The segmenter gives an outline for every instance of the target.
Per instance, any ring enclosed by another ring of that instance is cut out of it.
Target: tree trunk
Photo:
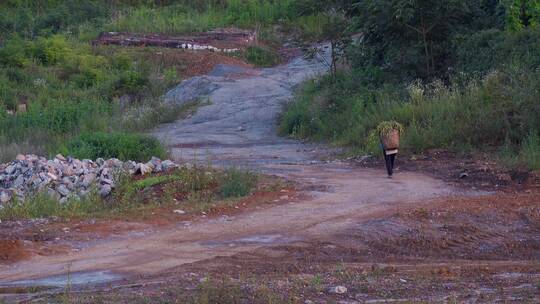
[[[430,57],[429,47],[427,39],[428,30],[426,28],[423,17],[421,19],[421,33],[423,41],[424,47],[425,57],[426,63],[426,67],[427,77],[431,76]]]

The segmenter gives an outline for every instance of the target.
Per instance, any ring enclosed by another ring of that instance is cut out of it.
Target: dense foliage
[[[282,117],[281,132],[298,137],[323,140],[378,154],[378,139],[370,135],[382,120],[396,120],[405,125],[404,149],[419,153],[431,148],[446,148],[462,151],[474,149],[498,152],[502,159],[513,165],[526,165],[532,169],[540,169],[540,29],[537,25],[539,1],[533,0],[498,1],[482,0],[471,1],[457,0],[447,1],[417,0],[413,1],[395,0],[364,0],[342,6],[351,24],[347,30],[361,32],[361,37],[354,43],[349,44],[342,58],[350,67],[340,72],[337,80],[324,78],[308,83]]]

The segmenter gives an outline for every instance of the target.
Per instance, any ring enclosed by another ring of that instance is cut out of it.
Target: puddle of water
[[[271,235],[258,235],[246,237],[238,239],[230,240],[215,240],[207,241],[200,244],[207,246],[213,247],[222,246],[230,246],[255,245],[285,244],[293,242],[299,239],[289,237],[285,237],[276,233]]]
[[[109,271],[95,271],[91,272],[78,272],[67,274],[58,275],[41,278],[32,279],[15,281],[7,283],[0,283],[0,287],[11,287],[15,286],[20,287],[32,287],[36,286],[45,287],[57,287],[61,288],[69,286],[99,284],[111,282],[121,279],[122,277]]]

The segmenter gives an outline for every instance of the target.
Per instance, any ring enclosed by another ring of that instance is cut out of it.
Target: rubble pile
[[[92,191],[96,191],[103,197],[107,197],[115,188],[116,183],[115,179],[122,174],[127,174],[131,175],[157,173],[170,170],[178,166],[170,160],[163,161],[154,157],[148,163],[139,163],[132,161],[121,161],[114,158],[106,160],[100,158],[94,161],[86,159],[81,160],[69,157],[65,157],[59,154],[51,160],[33,155],[18,155],[15,161],[5,164],[0,164],[0,206],[15,199],[23,201],[30,194],[41,192],[46,192],[52,197],[56,198],[62,203],[70,199],[77,199],[83,197]]]

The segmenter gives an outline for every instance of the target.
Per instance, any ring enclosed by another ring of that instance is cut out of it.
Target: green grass
[[[272,24],[284,19],[292,19],[294,12],[291,8],[295,1],[287,0],[280,1],[258,0],[225,0],[222,5],[209,5],[203,10],[196,10],[186,5],[174,5],[154,8],[144,7],[133,7],[126,10],[104,27],[108,31],[155,32],[170,34],[179,34],[205,31],[219,27],[233,26],[252,27],[257,24]]]
[[[251,193],[252,189],[254,188],[257,183],[258,179],[257,175],[249,171],[244,171],[232,168],[226,171],[221,177],[220,193],[221,197],[226,198],[232,198],[245,196]]]
[[[46,193],[38,193],[30,197],[26,198],[23,202],[13,201],[4,206],[0,211],[0,220],[7,220],[29,219],[38,218],[46,218],[54,216],[67,218],[76,217],[82,217],[86,215],[99,213],[107,208],[107,204],[101,199],[97,193],[91,193],[86,197],[81,199],[77,198],[69,199],[66,203],[61,203],[55,198],[50,196]]]
[[[64,147],[58,151],[63,154],[72,156],[76,158],[83,159],[112,158],[117,158],[121,160],[130,160],[142,162],[146,162],[153,156],[160,158],[165,158],[167,153],[158,140],[152,137],[144,135],[124,133],[113,133],[96,132],[92,133],[84,133],[69,140]]]
[[[280,63],[280,58],[278,54],[270,48],[258,46],[251,46],[246,49],[246,54],[245,56],[248,62],[253,64],[259,67],[271,67],[276,65]]]
[[[337,84],[332,84],[329,79],[309,82],[282,116],[280,132],[298,138],[327,141],[337,145],[351,147],[366,152],[378,153],[378,141],[369,135],[381,121],[395,120],[405,125],[405,133],[402,139],[402,149],[409,152],[419,153],[432,148],[445,148],[458,151],[487,150],[501,150],[506,145],[510,145],[519,161],[531,169],[538,168],[538,132],[540,125],[539,91],[535,88],[540,87],[538,71],[521,68],[512,68],[490,74],[480,80],[471,80],[464,85],[447,86],[438,81],[426,86],[416,82],[404,89],[383,87],[376,89],[354,89],[354,82],[350,76],[343,76]]]
[[[235,199],[249,195],[258,186],[258,176],[253,173],[236,169],[232,169],[221,171],[203,167],[197,167],[191,168],[183,167],[163,175],[154,175],[139,179],[134,179],[130,176],[123,174],[117,176],[117,187],[110,198],[102,199],[96,191],[91,191],[89,195],[82,198],[74,197],[62,203],[45,193],[38,193],[27,198],[23,201],[13,200],[0,209],[0,220],[12,220],[53,217],[70,218],[102,217],[103,218],[121,216],[139,216],[147,214],[149,210],[165,206],[176,207],[176,197],[182,197],[182,209],[188,212],[202,212],[214,208],[219,205],[230,205],[236,203]]]
[[[8,39],[6,43],[12,47],[0,49],[3,67],[0,71],[0,139],[0,162],[12,159],[19,152],[47,154],[53,154],[65,146],[65,142],[81,133],[118,132],[134,132],[147,130],[162,122],[170,122],[195,109],[196,103],[181,107],[166,107],[161,104],[160,98],[167,89],[180,80],[176,72],[183,63],[176,61],[168,61],[156,54],[156,50],[138,49],[126,49],[114,47],[97,47],[90,49],[86,44],[71,40],[65,35],[56,35],[49,38],[44,38],[34,41],[24,41],[17,38]],[[28,111],[9,115],[5,111],[15,111],[19,102],[28,102]],[[16,151],[20,147],[25,151]]]

